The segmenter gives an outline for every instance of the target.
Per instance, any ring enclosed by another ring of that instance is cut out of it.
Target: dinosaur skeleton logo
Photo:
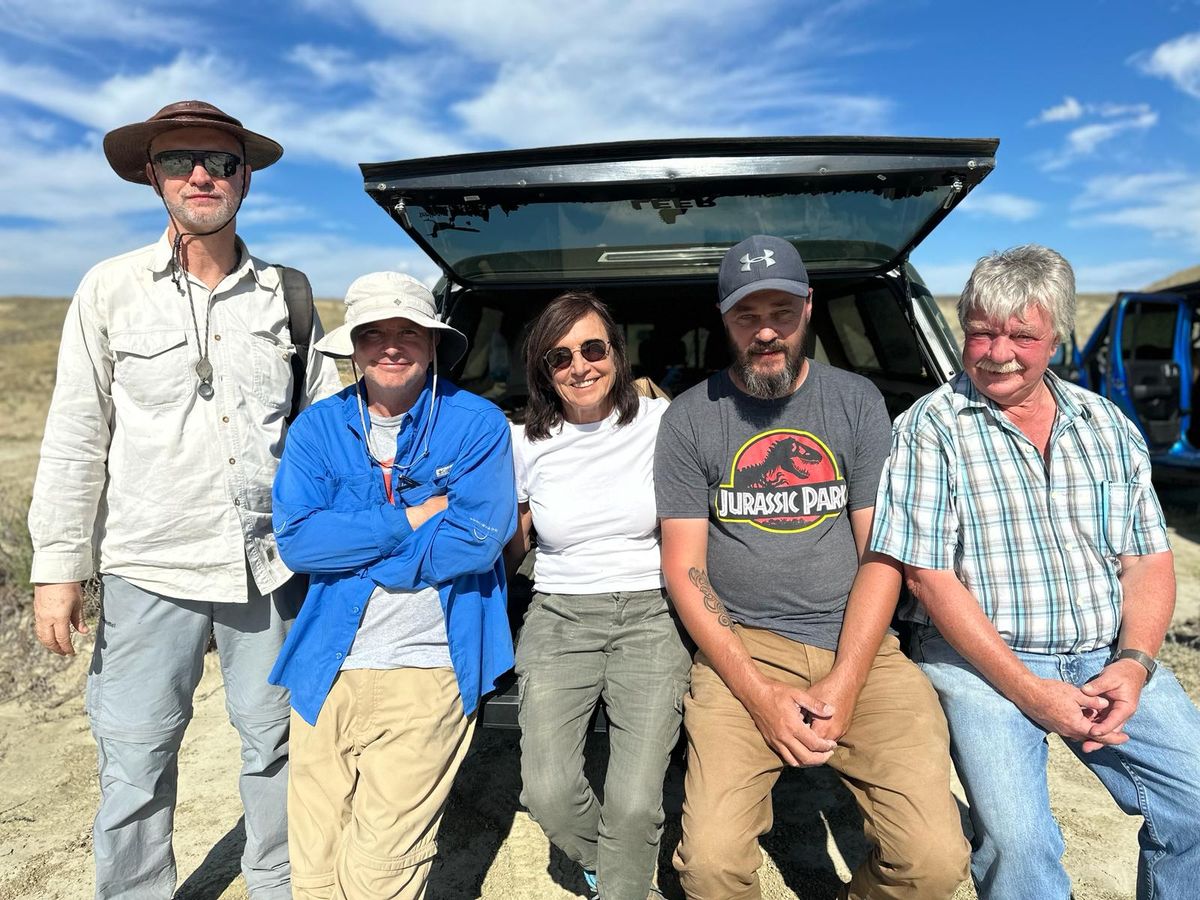
[[[745,272],[751,272],[751,263],[761,262],[765,262],[765,267],[769,267],[775,265],[774,256],[774,251],[768,248],[763,250],[763,255],[758,257],[751,257],[748,252],[742,256],[739,260],[741,264],[740,271]]]
[[[765,531],[776,533],[793,533],[809,530],[829,518],[839,515],[846,505],[847,488],[833,454],[821,440],[809,432],[790,429],[779,429],[755,435],[738,449],[731,464],[729,482],[719,486],[713,503],[719,521],[748,523]]]

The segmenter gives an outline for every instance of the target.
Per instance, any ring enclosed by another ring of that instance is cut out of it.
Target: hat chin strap
[[[369,431],[363,394],[359,383],[364,380],[360,375],[352,355],[350,361],[354,377],[355,398],[361,424],[363,441],[367,444],[368,450],[367,455],[374,465],[375,461],[369,449]],[[422,455],[427,455],[429,450],[430,433],[433,426],[435,403],[437,395],[438,373],[438,363],[435,349],[432,361],[432,379],[428,413],[424,428],[425,447]],[[410,450],[410,463],[404,467],[406,472],[414,465],[412,454]],[[398,465],[393,459],[393,469]]]
[[[163,190],[158,180],[154,165],[147,148],[147,154],[150,170],[150,175],[153,186],[168,214],[169,220],[175,228],[176,232],[172,247],[172,264],[176,271],[173,275],[177,288],[179,287],[183,269],[182,254],[182,242],[185,237],[207,237],[218,233],[233,223],[248,192],[249,180],[243,177],[243,187],[234,210],[223,224],[207,232],[185,232],[179,225],[165,199]],[[242,154],[244,159],[246,153],[244,145],[242,145]]]

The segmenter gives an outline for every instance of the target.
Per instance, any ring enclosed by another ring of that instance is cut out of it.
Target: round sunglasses
[[[153,160],[167,176],[178,177],[190,175],[197,164],[202,165],[210,177],[231,178],[243,162],[237,155],[223,151],[199,150],[188,150],[180,149],[163,151],[154,155]]]
[[[573,349],[563,346],[554,347],[546,352],[543,358],[549,369],[553,371],[559,371],[569,366],[576,351],[586,361],[592,363],[598,362],[608,357],[611,346],[610,342],[599,339],[591,339],[583,342],[578,348]]]

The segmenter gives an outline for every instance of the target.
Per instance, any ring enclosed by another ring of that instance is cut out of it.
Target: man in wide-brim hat
[[[435,854],[438,825],[456,773],[470,744],[479,699],[514,662],[506,608],[506,586],[500,554],[517,521],[509,424],[497,406],[438,377],[466,352],[465,336],[439,318],[431,291],[410,275],[380,271],[357,279],[347,291],[345,324],[326,335],[317,348],[331,357],[349,357],[362,380],[303,412],[289,436],[275,485],[274,520],[281,556],[295,571],[318,573],[269,680],[292,691],[290,830],[294,899],[387,897],[410,900],[422,897]]]
[[[299,351],[322,336],[303,274],[255,259],[236,235],[236,217],[253,171],[278,161],[283,148],[207,102],[183,100],[105,136],[105,156],[121,179],[154,187],[168,212],[168,228],[156,243],[98,264],[85,276],[68,311],[29,519],[32,540],[35,624],[38,639],[54,653],[73,655],[71,629],[85,633],[81,583],[99,575],[104,597],[87,690],[87,713],[99,748],[100,804],[94,826],[97,898],[171,898],[177,876],[171,844],[179,749],[211,634],[215,637],[225,683],[229,715],[242,740],[241,792],[245,806],[246,842],[242,864],[251,898],[291,898],[286,832],[288,706],[287,693],[265,678],[286,636],[300,589],[279,557],[271,527],[270,490],[287,424],[296,409],[341,387],[335,368],[318,353]]]

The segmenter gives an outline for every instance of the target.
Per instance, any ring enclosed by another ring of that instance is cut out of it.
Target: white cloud
[[[356,105],[331,104],[321,109],[307,93],[291,98],[274,83],[254,76],[240,63],[212,53],[199,55],[183,51],[170,61],[136,74],[118,74],[97,83],[49,67],[15,64],[0,57],[0,95],[7,95],[97,132],[91,145],[98,147],[99,134],[119,125],[144,119],[167,99],[192,96],[196,84],[205,84],[205,97],[253,129],[279,140],[287,154],[330,162],[350,169],[357,161],[440,154],[466,149],[457,137],[439,128],[420,109],[404,110],[389,95],[369,95]]]
[[[0,228],[0,243],[6,250],[0,257],[0,295],[69,296],[89,269],[101,260],[152,242],[160,236],[163,223],[156,221],[141,229],[121,220],[108,218],[92,222],[73,222],[33,228]],[[343,236],[323,233],[290,231],[246,239],[252,253],[263,260],[297,266],[308,274],[317,296],[341,298],[352,280],[367,272],[391,269],[409,272],[432,286],[440,275],[436,267],[395,228],[396,244],[375,244],[359,242]]]
[[[1072,206],[1074,213],[1069,223],[1076,227],[1115,226],[1145,231],[1157,239],[1183,245],[1193,252],[1200,250],[1200,176],[1179,171],[1125,176],[1104,176],[1091,179]]]
[[[1159,257],[1150,257],[1102,263],[1075,265],[1077,291],[1081,293],[1107,293],[1130,288],[1150,282],[1160,277],[1178,265],[1178,261]]]
[[[1180,266],[1178,261],[1160,257],[1146,257],[1114,262],[1092,263],[1072,261],[1075,274],[1077,291],[1081,293],[1107,293],[1147,283]],[[956,296],[960,294],[975,265],[976,260],[930,264],[921,263],[918,270],[933,294],[939,296]]]
[[[361,80],[365,70],[357,64],[359,60],[346,48],[322,46],[310,44],[301,44],[292,48],[286,55],[286,60],[310,73],[320,84],[325,86],[343,83],[351,83]]]
[[[1008,193],[998,193],[975,190],[957,207],[965,213],[980,217],[997,218],[1012,222],[1024,222],[1039,216],[1043,205],[1032,199]]]
[[[0,228],[0,245],[6,249],[0,256],[0,295],[29,295],[70,296],[87,271],[102,259],[142,246],[155,240],[161,232],[161,225],[144,229],[135,228],[120,220],[104,218],[93,222],[74,222],[46,227]]]
[[[48,123],[44,128],[32,123],[28,129],[0,130],[0,158],[6,161],[0,168],[0,196],[4,197],[4,215],[41,221],[74,222],[103,220],[124,214],[153,211],[159,202],[150,189],[123,182],[112,173],[99,146],[91,142],[75,145],[62,146],[44,138],[53,136],[55,130]],[[13,252],[6,245],[5,256]]]
[[[290,200],[252,189],[247,195],[238,213],[237,220],[238,227],[286,222],[295,223],[314,218],[316,213],[310,208]]]
[[[1121,174],[1097,176],[1087,181],[1081,194],[1072,201],[1071,208],[1075,210],[1084,210],[1132,201],[1143,202],[1149,197],[1156,197],[1180,187],[1186,188],[1192,182],[1192,176],[1181,170],[1132,174]]]
[[[0,4],[0,32],[28,41],[81,55],[75,41],[107,41],[137,45],[179,45],[209,38],[209,29],[202,20],[188,20],[175,14],[181,7],[176,3],[141,1],[135,4],[121,0],[7,0]]]
[[[836,55],[839,42],[830,38],[842,20],[850,20],[861,2],[826,5],[803,3],[803,16],[794,9],[784,18],[769,3],[719,0],[698,5],[685,0],[667,0],[654,4],[616,3],[587,0],[572,4],[569,17],[556,0],[520,0],[510,3],[411,4],[400,8],[386,0],[355,0],[349,5],[380,30],[419,48],[449,44],[451,49],[433,57],[452,60],[459,84],[466,80],[462,73],[479,71],[478,86],[450,105],[466,135],[484,145],[527,145],[702,134],[787,133],[879,133],[893,109],[889,100],[874,94],[845,89],[843,72],[826,65]],[[716,40],[732,20],[743,24],[746,34],[763,38],[756,53],[748,56],[728,40]],[[716,48],[696,55],[695,47]]]
[[[1200,98],[1200,32],[1192,32],[1163,43],[1150,52],[1136,55],[1130,60],[1144,73],[1169,80],[1179,89],[1196,98]]]
[[[1061,104],[1043,110],[1039,115],[1028,123],[1033,125],[1052,122],[1069,121],[1081,118],[1084,113],[1084,107],[1074,97],[1066,96]]]
[[[939,263],[919,263],[918,270],[922,279],[933,294],[939,296],[960,294],[975,264],[976,260]]]
[[[1142,110],[1118,121],[1088,124],[1072,130],[1067,137],[1067,147],[1074,156],[1090,155],[1102,144],[1115,138],[1126,131],[1147,130],[1158,122],[1158,114],[1149,110]]]
[[[1040,167],[1045,171],[1055,171],[1065,168],[1075,161],[1094,155],[1099,148],[1125,133],[1145,131],[1157,124],[1160,116],[1147,104],[1121,104],[1103,103],[1081,105],[1082,115],[1096,120],[1074,127],[1068,132],[1062,145],[1058,150],[1040,154]]]
[[[353,279],[369,272],[391,270],[407,272],[431,286],[436,282],[440,274],[436,266],[406,239],[398,229],[394,233],[404,243],[391,245],[357,243],[339,236],[290,233],[277,234],[252,244],[250,252],[264,259],[296,266],[304,270],[312,283],[315,295],[321,297],[342,298]]]

